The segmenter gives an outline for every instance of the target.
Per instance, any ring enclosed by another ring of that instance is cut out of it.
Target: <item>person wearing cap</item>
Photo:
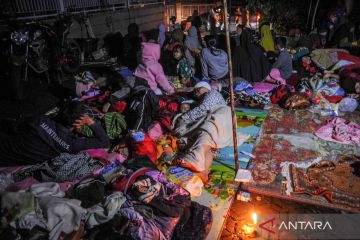
[[[200,81],[195,85],[194,89],[194,93],[195,97],[199,100],[199,104],[194,108],[187,112],[182,115],[180,121],[189,122],[197,121],[197,120],[206,115],[213,109],[221,105],[226,105],[226,103],[223,97],[218,91],[212,90],[210,84],[204,81]]]

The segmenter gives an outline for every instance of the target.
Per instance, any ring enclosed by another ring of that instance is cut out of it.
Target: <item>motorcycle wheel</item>
[[[71,39],[67,39],[62,48],[62,54],[63,58],[62,69],[65,73],[74,73],[78,71],[80,67],[81,63],[81,49],[79,45],[75,40]]]
[[[25,65],[23,64],[19,65],[12,65],[11,70],[10,77],[12,94],[16,100],[22,100],[24,97],[24,78],[23,80],[25,73]]]

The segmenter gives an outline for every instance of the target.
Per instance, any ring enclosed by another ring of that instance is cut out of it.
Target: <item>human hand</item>
[[[80,129],[81,127],[85,125],[90,126],[94,124],[95,123],[94,119],[90,117],[87,115],[83,115],[83,116],[76,120],[73,125],[76,129]]]

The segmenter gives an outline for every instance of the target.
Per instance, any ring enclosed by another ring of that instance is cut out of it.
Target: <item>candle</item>
[[[255,224],[256,226],[257,222],[257,215],[258,214],[254,213],[252,215],[253,224]]]
[[[258,214],[254,213],[251,215],[252,221],[252,223],[248,223],[243,225],[242,228],[242,230],[243,234],[244,234],[249,237],[256,237],[256,229],[257,219],[257,215]]]
[[[251,223],[247,223],[249,224],[245,224],[242,226],[242,230],[245,235],[252,236],[254,234],[255,230],[255,225]]]

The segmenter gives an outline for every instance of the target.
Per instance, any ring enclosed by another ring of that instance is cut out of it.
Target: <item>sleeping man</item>
[[[187,112],[182,114],[176,121],[174,132],[179,137],[186,140],[186,144],[185,151],[174,160],[173,164],[183,166],[195,172],[197,172],[204,182],[206,182],[209,169],[215,156],[214,150],[229,146],[232,144],[232,129],[231,112],[224,99],[218,91],[212,90],[210,85],[206,82],[200,82],[194,86],[194,94],[198,101],[198,105],[194,108]]]

